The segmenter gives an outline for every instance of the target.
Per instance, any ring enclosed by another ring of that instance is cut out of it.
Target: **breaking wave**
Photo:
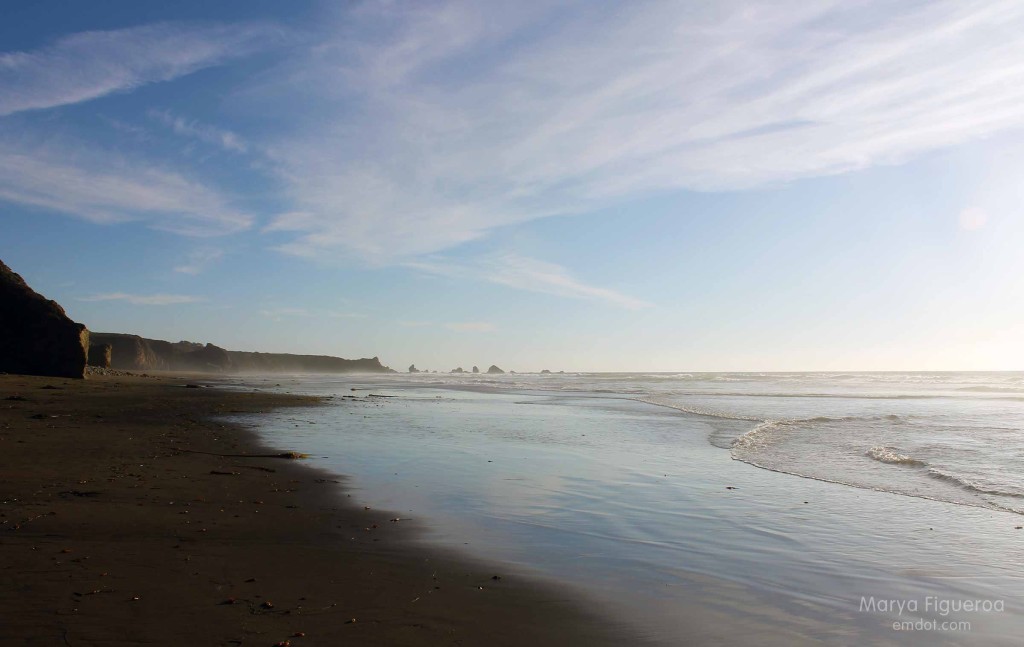
[[[865,454],[875,460],[883,463],[914,466],[924,466],[925,462],[901,453],[898,448],[882,446],[876,446],[869,449]]]

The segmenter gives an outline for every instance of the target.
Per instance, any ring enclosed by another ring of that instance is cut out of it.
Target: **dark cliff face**
[[[0,371],[9,373],[78,378],[84,377],[89,341],[89,333],[85,326],[72,321],[58,304],[33,291],[21,277],[0,261]]]
[[[136,335],[109,333],[94,333],[93,341],[112,345],[111,364],[114,369],[249,373],[262,373],[285,372],[289,373],[394,372],[389,368],[382,365],[377,357],[353,360],[327,356],[321,356],[229,351],[211,344],[202,345],[190,342],[170,342],[143,338]]]
[[[111,368],[111,362],[112,346],[109,344],[91,343],[88,352],[88,365],[101,368]]]

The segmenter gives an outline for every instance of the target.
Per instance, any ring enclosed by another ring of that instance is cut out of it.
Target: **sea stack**
[[[474,365],[471,372],[475,374],[479,373],[480,372],[478,367]]]
[[[0,371],[8,373],[77,378],[84,378],[89,343],[89,333],[84,325],[72,321],[55,301],[49,300],[32,290],[21,277],[0,260]]]
[[[463,368],[461,366],[450,371],[450,373],[458,373],[460,374],[465,372]]]
[[[488,368],[487,373],[490,374],[503,374],[506,372],[503,370],[496,365],[492,365]]]
[[[414,364],[411,364],[408,369],[408,373],[417,373],[421,372],[420,370],[416,368]]]

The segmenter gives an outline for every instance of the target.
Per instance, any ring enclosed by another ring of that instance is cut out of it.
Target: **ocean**
[[[239,384],[252,388],[331,396],[329,407],[280,411],[247,420],[270,444],[311,454],[315,465],[351,477],[345,486],[359,504],[390,510],[425,526],[424,540],[575,591],[581,599],[608,611],[609,622],[625,625],[662,644],[1018,644],[1024,624],[1024,373],[592,373],[584,374],[285,376],[243,378]]]

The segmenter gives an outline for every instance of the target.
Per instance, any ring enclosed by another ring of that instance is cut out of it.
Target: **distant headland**
[[[347,359],[331,356],[234,351],[230,351],[211,344],[203,344],[185,341],[175,342],[143,338],[137,335],[116,333],[91,333],[92,346],[110,346],[110,359],[109,368],[129,370],[153,370],[252,373],[286,372],[291,373],[394,373],[393,369],[382,365],[378,357],[355,359]],[[90,350],[90,364],[94,353]]]
[[[181,371],[227,373],[394,373],[393,369],[381,364],[379,358],[346,359],[330,356],[231,351],[213,345],[184,341],[174,342],[144,338],[134,334],[90,332],[84,325],[70,320],[60,305],[33,291],[20,276],[0,261],[0,352],[0,372],[63,377],[84,377],[87,364],[94,367],[138,371]]]

